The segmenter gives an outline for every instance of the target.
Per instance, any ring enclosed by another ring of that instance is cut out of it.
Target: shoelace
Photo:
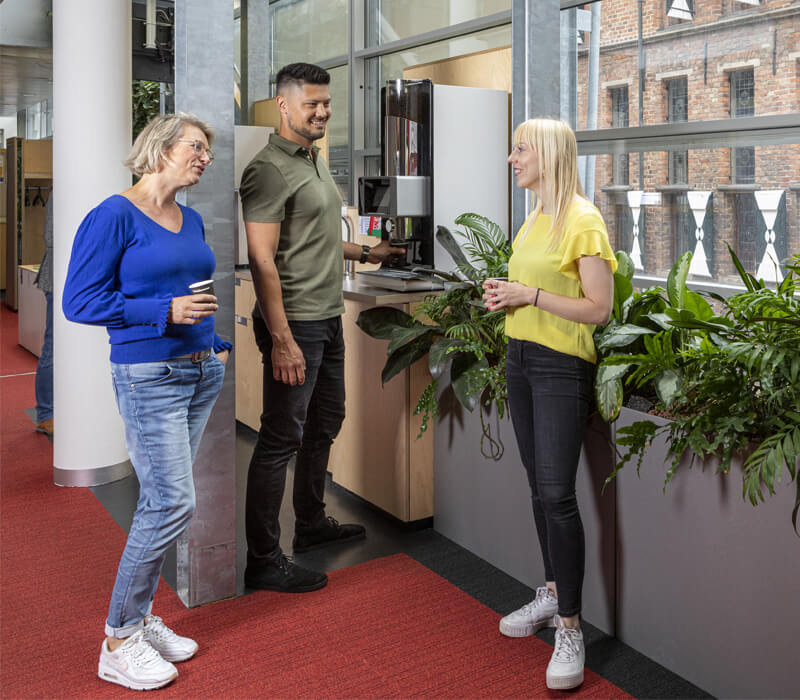
[[[290,567],[293,566],[293,558],[284,554],[282,554],[280,559],[278,565],[284,573],[288,573]]]
[[[525,614],[529,614],[535,610],[544,600],[548,596],[549,590],[545,587],[538,587],[537,590],[536,596],[534,600],[524,605],[522,609]]]
[[[580,648],[578,637],[580,633],[579,630],[564,627],[557,629],[555,639],[555,649],[553,658],[561,662],[573,662],[578,655]]]
[[[130,656],[132,663],[143,666],[160,658],[158,653],[144,638],[144,632],[140,631],[133,635],[123,649],[123,653]]]
[[[158,639],[162,640],[170,636],[176,636],[174,632],[163,622],[163,619],[158,616],[150,615],[149,618],[147,627],[150,629],[150,633]]]

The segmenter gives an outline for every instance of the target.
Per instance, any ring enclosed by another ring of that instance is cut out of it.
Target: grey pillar
[[[553,50],[552,37],[560,35],[560,0],[512,0],[512,127],[527,119],[534,117],[558,117],[560,113],[560,54]],[[527,193],[525,189],[514,188],[512,198],[512,234],[516,232],[524,221],[527,210]]]
[[[242,67],[241,94],[243,113],[243,123],[253,125],[253,103],[271,97],[269,78],[273,71],[272,65],[271,30],[269,3],[264,0],[241,0],[241,37]]]
[[[231,0],[175,0],[175,109],[193,113],[211,124],[216,133],[213,149],[216,159],[199,183],[185,193],[185,203],[203,216],[206,240],[216,255],[215,290],[220,308],[215,317],[217,332],[223,339],[232,340],[234,327],[234,169],[233,146],[234,116],[233,71],[233,10]],[[177,593],[189,607],[232,596],[236,594],[236,515],[234,355],[229,360],[224,386],[208,423],[194,468],[197,503],[194,519],[177,545]]]

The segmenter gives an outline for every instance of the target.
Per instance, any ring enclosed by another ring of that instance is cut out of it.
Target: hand
[[[381,242],[371,248],[367,261],[373,263],[382,262],[395,257],[405,257],[406,253],[406,249],[401,247],[391,246],[388,240],[381,240]]]
[[[228,350],[223,350],[221,351],[216,353],[217,358],[225,365],[226,364],[229,357],[230,351]]]
[[[171,300],[167,321],[171,324],[181,324],[194,325],[199,323],[208,316],[212,316],[218,308],[217,299],[214,295],[206,294],[195,294],[187,296],[175,297]]]
[[[291,336],[287,340],[277,341],[273,335],[273,346],[271,357],[274,379],[293,386],[304,384],[306,364],[302,351]]]
[[[509,282],[493,279],[488,279],[483,282],[484,293],[482,297],[488,310],[493,311],[505,308],[527,305],[532,303],[532,296],[537,291],[517,282]]]

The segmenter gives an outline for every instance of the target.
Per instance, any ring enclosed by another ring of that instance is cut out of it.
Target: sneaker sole
[[[520,638],[534,635],[541,629],[548,627],[556,627],[555,615],[553,618],[544,620],[538,623],[532,623],[525,625],[513,625],[501,619],[499,627],[501,633],[507,637],[516,638]]]
[[[245,579],[245,587],[258,590],[265,590],[286,593],[303,593],[315,591],[325,587],[328,582],[327,577],[320,582],[303,586],[299,586],[289,587],[277,585],[268,585]]]
[[[341,543],[355,542],[366,538],[366,532],[344,538],[329,540],[303,547],[298,547],[293,545],[293,553],[302,553]]]
[[[580,673],[572,676],[552,677],[548,674],[546,674],[546,684],[548,689],[559,690],[567,690],[575,688],[581,685],[584,680],[584,673],[582,670]]]
[[[126,676],[120,671],[101,662],[98,667],[98,677],[105,681],[117,684],[130,689],[140,691],[153,690],[161,688],[167,685],[176,679],[179,676],[177,670],[169,679],[146,683],[138,682],[131,679]]]

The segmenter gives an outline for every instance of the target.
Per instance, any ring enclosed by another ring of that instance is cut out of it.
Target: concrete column
[[[175,0],[175,110],[193,113],[212,125],[216,133],[213,149],[216,159],[198,184],[185,192],[185,203],[199,212],[204,219],[206,240],[216,255],[215,290],[220,307],[215,317],[217,331],[221,337],[232,341],[234,329],[234,219],[235,210],[234,177],[233,7],[230,0]],[[194,468],[197,503],[194,519],[177,544],[177,592],[187,606],[193,606],[236,595],[236,509],[234,353],[229,360],[224,386],[209,420]]]
[[[560,35],[560,4],[558,0],[512,0],[512,129],[528,118],[539,117],[559,118],[560,112],[560,79],[561,69],[559,52],[552,49],[559,44],[552,39]],[[528,211],[527,190],[514,187],[512,195],[512,236],[522,224]]]
[[[54,136],[53,158],[54,206],[54,416],[57,427],[54,437],[54,482],[61,486],[93,486],[121,478],[132,472],[125,447],[123,425],[117,409],[111,381],[107,330],[67,322],[61,311],[61,298],[74,235],[84,216],[106,197],[130,187],[131,175],[122,164],[131,144],[131,5],[129,0],[61,0],[53,5],[53,68]]]
[[[262,0],[242,0],[241,9],[241,41],[242,63],[241,95],[242,99],[243,124],[253,125],[253,103],[271,97],[269,79],[273,69],[271,62],[271,29],[269,3]]]

